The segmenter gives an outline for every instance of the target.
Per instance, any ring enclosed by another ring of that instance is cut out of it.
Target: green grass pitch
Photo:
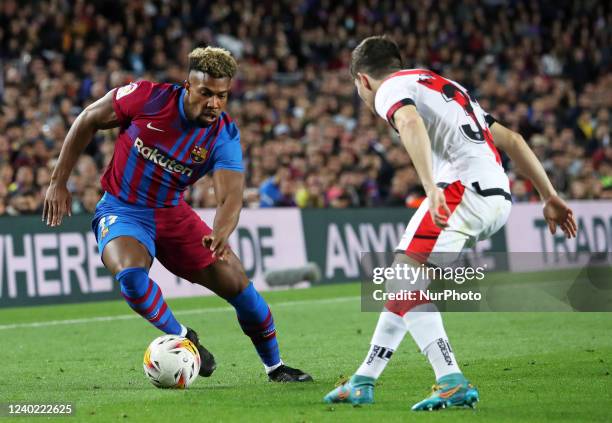
[[[313,375],[316,383],[287,385],[268,382],[249,339],[241,333],[232,310],[219,298],[189,298],[168,301],[179,320],[199,331],[205,345],[217,356],[218,368],[212,378],[199,380],[187,391],[157,390],[144,378],[141,359],[148,343],[159,334],[153,327],[133,313],[123,301],[59,306],[7,309],[0,311],[0,403],[73,403],[76,411],[75,417],[50,417],[50,421],[139,422],[169,421],[356,422],[361,421],[468,422],[610,422],[612,417],[612,313],[445,313],[445,325],[463,371],[480,390],[481,400],[476,409],[453,409],[427,413],[411,413],[410,406],[427,395],[434,380],[430,367],[408,335],[377,384],[374,406],[324,405],[321,399],[341,376],[349,376],[360,364],[366,353],[378,314],[360,312],[359,284],[344,284],[302,290],[280,291],[263,293],[274,312],[283,359],[287,364],[304,369]],[[35,322],[77,319],[71,324],[39,325]],[[21,417],[14,421],[40,421],[48,419]]]

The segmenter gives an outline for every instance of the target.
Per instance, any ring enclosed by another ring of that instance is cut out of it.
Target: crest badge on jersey
[[[202,163],[206,158],[208,152],[207,149],[200,146],[195,146],[191,152],[190,156],[194,163]]]
[[[135,91],[137,87],[137,84],[133,82],[127,85],[120,87],[117,91],[116,96],[116,100],[118,100],[123,97],[128,95]]]

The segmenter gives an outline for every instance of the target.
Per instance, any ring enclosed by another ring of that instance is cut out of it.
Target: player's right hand
[[[203,237],[202,242],[203,246],[210,249],[212,252],[213,257],[217,257],[221,260],[226,260],[228,253],[227,236],[216,235],[213,230],[213,233],[209,235]]]
[[[551,234],[556,234],[557,225],[559,225],[568,239],[577,236],[577,225],[572,211],[562,199],[555,195],[552,195],[545,203],[543,211],[545,219],[548,224]]]
[[[46,224],[52,226],[59,226],[62,222],[63,217],[66,215],[71,216],[72,200],[71,194],[65,185],[58,185],[52,182],[46,192],[43,208],[43,213],[42,218],[43,222],[46,221]]]
[[[439,227],[443,229],[448,227],[448,219],[451,214],[451,212],[446,202],[443,190],[437,187],[429,192],[427,196],[429,200],[429,211],[431,215],[433,222]]]

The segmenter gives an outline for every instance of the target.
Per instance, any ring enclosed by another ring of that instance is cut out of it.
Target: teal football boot
[[[467,380],[461,373],[455,373],[440,378],[432,388],[432,394],[427,398],[419,402],[412,407],[412,411],[429,411],[452,407],[469,407],[474,408],[479,399],[479,394],[477,388],[470,384]]]
[[[324,397],[324,402],[329,403],[350,403],[354,405],[374,403],[373,394],[375,379],[365,376],[353,375],[349,380],[338,386]]]

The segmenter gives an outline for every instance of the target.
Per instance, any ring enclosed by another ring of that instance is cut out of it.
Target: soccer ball
[[[165,335],[155,339],[148,347],[145,353],[143,363],[144,371],[146,376],[153,385],[159,388],[187,389],[197,377],[200,369],[201,359],[198,351],[196,347],[189,339],[174,335]]]

